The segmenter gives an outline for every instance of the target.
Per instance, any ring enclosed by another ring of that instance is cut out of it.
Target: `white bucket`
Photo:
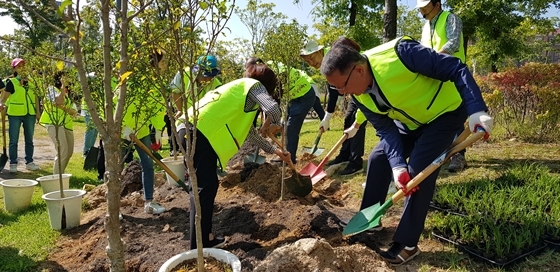
[[[238,257],[231,253],[227,251],[222,249],[212,248],[203,248],[203,253],[204,257],[212,257],[219,261],[227,263],[231,266],[233,272],[241,272],[241,263]],[[168,272],[173,270],[178,265],[184,261],[197,258],[197,249],[193,249],[176,255],[169,259],[160,267],[159,272]]]
[[[60,175],[56,174],[54,175],[49,175],[40,177],[36,179],[40,184],[43,191],[43,195],[54,191],[60,191],[59,176]],[[62,174],[63,186],[63,190],[65,190],[69,189],[70,178],[73,174]]]
[[[9,180],[3,180],[0,184],[3,188],[4,198],[4,208],[9,212],[14,213],[25,209],[31,204],[31,200],[33,193],[35,184],[37,186],[37,182],[33,180],[23,179],[11,179]]]
[[[177,156],[177,160],[174,160],[174,157],[165,158],[161,160],[180,180],[184,179],[185,173],[185,171],[183,161],[183,156]],[[169,185],[171,185],[179,187],[180,186],[166,171],[166,177]]]
[[[64,207],[66,218],[66,225],[65,229],[69,229],[80,225],[82,198],[87,191],[71,189],[73,190],[64,190],[65,197],[61,199],[59,190],[42,195],[42,198],[46,203],[50,220],[50,224],[52,229],[58,230],[62,229],[62,211]]]

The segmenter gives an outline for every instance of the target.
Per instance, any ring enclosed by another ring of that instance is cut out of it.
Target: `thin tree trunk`
[[[111,85],[111,30],[109,18],[109,0],[103,0],[102,5],[103,45],[104,73],[104,86],[106,103],[105,107],[106,133],[100,133],[100,136],[104,143],[106,171],[103,178],[107,181],[107,195],[108,217],[105,223],[105,227],[108,237],[108,242],[107,255],[110,261],[110,270],[114,272],[125,272],[124,250],[124,246],[121,239],[120,230],[119,212],[120,208],[120,177],[118,173],[120,173],[120,128],[115,125],[113,121],[113,109]]]
[[[357,9],[356,4],[354,0],[351,0],[350,10],[349,22],[349,26],[351,27],[355,25],[356,21],[357,13]]]

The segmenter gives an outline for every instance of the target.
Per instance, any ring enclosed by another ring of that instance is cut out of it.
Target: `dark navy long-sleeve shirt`
[[[461,97],[469,115],[482,111],[487,111],[487,107],[482,97],[480,90],[467,66],[461,62],[458,58],[444,54],[440,54],[433,50],[423,46],[416,41],[410,40],[401,40],[397,46],[397,53],[405,66],[411,71],[425,76],[443,81],[453,81]],[[380,144],[384,144],[384,150],[387,155],[391,168],[407,166],[406,161],[402,155],[403,149],[399,130],[406,132],[406,127],[385,115],[374,113],[358,103],[360,109],[376,130],[376,134],[380,137]],[[373,88],[379,88],[374,78]],[[370,89],[365,92],[370,92]]]

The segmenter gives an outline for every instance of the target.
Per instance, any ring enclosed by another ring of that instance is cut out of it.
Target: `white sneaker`
[[[10,164],[9,172],[12,173],[16,173],[17,171],[17,164]]]
[[[26,169],[28,170],[35,171],[40,169],[39,166],[38,167],[35,163],[31,162],[26,164]]]
[[[147,202],[145,205],[145,212],[148,214],[160,214],[166,211],[165,207],[163,207],[160,205],[154,202]]]

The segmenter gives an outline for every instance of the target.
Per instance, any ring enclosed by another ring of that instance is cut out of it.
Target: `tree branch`
[[[76,64],[74,61],[70,61],[66,59],[58,57],[56,57],[44,54],[26,45],[25,44],[13,39],[9,39],[3,36],[0,36],[0,40],[7,42],[12,42],[29,50],[37,55],[48,58],[53,60],[62,61],[66,63],[74,65]]]
[[[36,11],[35,8],[32,7],[21,0],[16,0],[17,2],[27,10],[32,12],[33,13],[42,21],[46,24],[60,33],[64,33],[66,32],[62,29],[53,24]],[[65,21],[68,21],[66,17],[65,19],[66,16],[62,16]],[[52,3],[55,3],[54,0],[51,0]]]

